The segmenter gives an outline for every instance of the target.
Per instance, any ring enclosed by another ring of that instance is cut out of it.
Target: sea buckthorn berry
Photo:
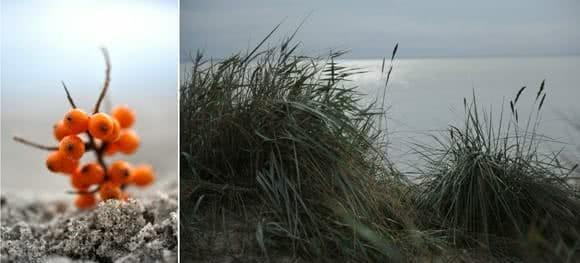
[[[111,156],[118,152],[118,147],[116,143],[107,143],[104,150],[105,155],[110,156]]]
[[[75,189],[84,190],[88,189],[90,185],[87,181],[83,174],[80,171],[80,169],[78,169],[73,173],[70,175],[71,184]]]
[[[79,160],[74,159],[66,157],[66,155],[63,155],[64,158],[62,158],[62,166],[61,171],[62,173],[71,174],[75,172],[79,165]]]
[[[80,209],[87,209],[92,208],[96,205],[97,201],[95,195],[92,193],[86,193],[82,192],[77,195],[74,202],[75,206]]]
[[[64,137],[60,142],[59,147],[59,151],[63,153],[69,158],[76,159],[80,159],[85,152],[85,145],[83,141],[76,135],[71,135]]]
[[[68,158],[65,157],[63,161],[63,165],[64,164],[61,172],[68,174],[72,174],[78,168],[79,164],[79,160]]]
[[[108,115],[104,113],[96,113],[90,117],[88,128],[90,134],[94,137],[98,139],[104,139],[111,135],[113,131],[114,127],[114,123],[112,118]]]
[[[63,120],[59,120],[53,127],[53,134],[56,140],[59,141],[66,136],[73,134],[73,132],[65,125]]]
[[[108,135],[105,139],[104,137],[103,140],[109,142],[113,142],[117,141],[120,137],[121,133],[121,128],[119,123],[116,119],[112,119],[113,121],[113,127],[112,131],[109,136]]]
[[[99,193],[101,200],[116,199],[121,199],[123,195],[123,193],[119,186],[109,182],[102,184],[99,189]]]
[[[89,115],[84,111],[80,109],[76,108],[75,109],[71,109],[65,116],[63,120],[66,127],[74,134],[84,132],[87,130],[89,122]]]
[[[138,148],[140,144],[140,139],[139,137],[134,131],[130,130],[123,130],[118,141],[116,143],[118,147],[119,151],[120,151],[125,154],[131,154],[135,152]]]
[[[55,151],[50,153],[46,160],[46,165],[48,169],[52,172],[60,172],[62,169],[62,161],[63,155],[62,153],[58,151]]]
[[[138,186],[142,187],[150,185],[154,180],[155,178],[154,172],[152,166],[148,165],[139,165],[134,168],[132,174],[130,178],[130,182]]]
[[[124,192],[125,188],[131,184],[141,187],[148,186],[156,180],[156,175],[151,165],[140,165],[135,167],[123,160],[114,161],[108,168],[103,158],[119,152],[126,154],[134,154],[140,146],[141,139],[136,132],[130,129],[136,124],[136,112],[127,105],[118,105],[109,113],[99,112],[102,101],[106,94],[108,86],[110,63],[107,51],[103,50],[107,66],[105,84],[96,102],[94,111],[88,112],[76,107],[67,87],[63,84],[68,100],[72,107],[64,114],[64,118],[57,121],[52,128],[52,134],[58,142],[58,147],[46,146],[18,137],[14,137],[15,141],[37,148],[51,151],[44,162],[49,171],[66,175],[71,175],[69,179],[75,194],[74,205],[80,209],[87,209],[95,206],[100,199],[105,200],[111,199],[126,200],[130,197],[129,193]],[[87,151],[94,151],[96,160],[79,166],[81,160]]]
[[[69,174],[73,173],[78,166],[78,160],[73,159],[69,158],[63,153],[59,151],[55,151],[50,153],[46,161],[46,165],[48,169],[52,172],[60,172]]]
[[[104,171],[102,167],[98,164],[96,163],[88,163],[81,167],[79,171],[83,183],[88,185],[99,184],[103,182],[104,178]]]
[[[132,173],[132,168],[128,162],[122,160],[118,160],[114,162],[110,166],[109,170],[110,182],[117,185],[121,185],[127,183]]]
[[[135,116],[135,112],[126,105],[119,105],[121,106],[117,106],[112,110],[111,115],[116,119],[119,121],[121,128],[130,128],[133,124],[134,123],[136,118]]]

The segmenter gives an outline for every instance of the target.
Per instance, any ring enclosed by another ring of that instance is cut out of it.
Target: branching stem
[[[13,139],[18,142],[32,147],[44,150],[51,151],[55,151],[59,149],[59,147],[57,146],[49,146],[34,142],[31,141],[23,138],[22,137],[14,136]],[[85,151],[90,151],[96,149],[89,143],[85,143]]]
[[[89,191],[90,190],[76,190],[78,191],[70,190],[66,191],[67,194],[93,194],[99,191],[100,190],[100,186],[99,186],[94,189]]]
[[[106,48],[101,48],[105,61],[106,65],[105,75],[105,79],[103,87],[96,103],[94,107],[93,114],[97,113],[99,112],[100,104],[102,103],[103,99],[105,96],[109,86],[110,80],[111,63],[110,62],[109,54]]]
[[[66,93],[67,97],[68,100],[72,108],[76,108],[76,106],[73,100],[65,83],[63,82],[65,81],[61,81],[63,87]]]
[[[29,146],[40,149],[44,150],[53,151],[58,150],[58,147],[56,146],[48,146],[33,142],[17,136],[15,136],[12,138],[16,141]]]
[[[103,155],[107,146],[105,141],[98,146],[93,136],[87,131],[86,134],[88,138],[88,142],[85,145],[85,151],[94,150],[97,161],[104,171],[104,180],[108,181],[109,179],[106,162],[104,160]],[[101,105],[109,87],[111,67],[110,58],[106,48],[101,48],[105,61],[106,66],[104,83],[99,96],[94,107],[93,114],[98,113]],[[33,142],[17,136],[15,136],[14,140],[23,144],[44,150],[55,151],[60,148],[57,146],[48,146]],[[64,81],[61,81],[63,87],[66,93],[67,98],[72,108],[77,108]],[[74,191],[70,190],[66,193],[75,194],[92,194],[98,192],[100,188],[100,185],[94,189],[89,191]]]

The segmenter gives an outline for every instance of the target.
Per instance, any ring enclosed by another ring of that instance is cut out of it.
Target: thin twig
[[[94,189],[89,191],[85,190],[77,190],[79,191],[69,190],[65,192],[68,194],[93,194],[99,191],[100,190],[100,186],[99,186]]]
[[[16,141],[26,145],[34,147],[40,149],[44,150],[53,151],[58,150],[58,147],[56,146],[48,146],[33,142],[27,140],[23,138],[16,136],[15,136],[12,138]]]
[[[68,89],[67,88],[67,87],[64,82],[65,81],[61,81],[63,87],[66,93],[67,97],[67,98],[69,102],[72,107],[72,108],[76,108],[76,106],[70,94]]]
[[[12,138],[16,141],[24,144],[30,146],[40,149],[44,150],[55,151],[59,149],[59,147],[57,146],[48,146],[33,142],[17,136],[15,136]],[[85,151],[89,151],[95,149],[88,141],[86,144],[85,142]]]
[[[106,48],[101,48],[105,61],[106,66],[105,75],[105,79],[104,84],[98,99],[95,105],[93,113],[98,113],[101,104],[105,96],[109,86],[110,80],[110,76],[111,66],[109,54]],[[104,151],[107,144],[104,142],[98,147],[92,135],[87,131],[87,137],[88,135],[90,145],[95,149],[95,155],[99,164],[100,164],[104,171],[105,175],[105,180],[108,180],[107,166],[103,158]]]
[[[97,145],[92,135],[88,132],[87,133],[87,134],[89,138],[89,143],[94,150],[95,148],[95,155],[99,164],[103,169],[104,173],[105,181],[108,180],[108,172],[107,166],[103,158],[103,156],[104,150],[106,146],[106,142],[102,143],[100,149]]]
[[[106,48],[101,48],[105,61],[106,65],[105,75],[105,79],[103,87],[96,103],[94,108],[93,113],[98,113],[99,111],[100,105],[104,98],[108,89],[110,81],[110,77],[111,65],[109,56],[108,52]]]

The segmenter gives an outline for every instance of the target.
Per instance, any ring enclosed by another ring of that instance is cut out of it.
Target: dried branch
[[[108,172],[107,166],[104,160],[103,155],[105,149],[107,144],[108,143],[104,142],[98,147],[92,135],[88,132],[86,133],[88,136],[89,140],[88,144],[89,144],[91,148],[95,150],[95,157],[96,157],[99,164],[103,169],[105,178],[106,181],[108,177]]]
[[[65,192],[68,194],[93,194],[99,191],[100,190],[100,186],[99,186],[94,189],[89,191],[90,190],[77,190],[79,191],[69,190]]]
[[[16,141],[26,145],[34,147],[40,149],[44,150],[53,151],[58,150],[58,146],[48,146],[33,142],[27,140],[23,138],[16,136],[15,136],[12,138]]]
[[[105,79],[103,87],[96,103],[94,108],[93,113],[97,113],[99,112],[100,104],[102,103],[103,99],[105,96],[109,86],[110,81],[110,77],[111,65],[109,56],[108,52],[106,48],[101,48],[105,61],[106,65],[105,75]]]
[[[101,48],[105,61],[106,66],[104,86],[103,87],[100,94],[95,106],[93,113],[99,112],[100,105],[105,97],[109,86],[110,80],[110,76],[111,66],[109,54],[106,48]],[[90,145],[95,149],[95,155],[99,164],[103,168],[105,175],[105,180],[107,180],[108,176],[107,170],[107,166],[103,158],[104,151],[107,144],[105,142],[101,144],[99,148],[98,148],[94,139],[92,135],[88,131],[87,133]]]
[[[68,89],[67,88],[67,87],[64,82],[65,81],[61,81],[63,87],[66,93],[67,97],[67,98],[69,102],[72,107],[72,108],[76,108],[76,106],[70,94]]]
[[[34,147],[39,149],[51,151],[55,151],[59,149],[59,147],[57,146],[48,146],[33,142],[23,138],[21,137],[15,136],[12,138],[16,141],[26,145]],[[88,143],[85,143],[85,151],[88,151],[96,149],[90,142],[86,142]]]

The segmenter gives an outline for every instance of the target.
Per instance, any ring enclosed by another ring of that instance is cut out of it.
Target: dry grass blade
[[[538,111],[541,110],[541,109],[543,105],[547,94],[545,94],[543,95],[538,107]]]
[[[516,104],[521,95],[526,88],[526,86],[523,86],[517,93],[516,97],[514,101],[514,104]]]
[[[241,64],[245,64],[247,62],[253,59],[253,56],[266,41],[273,35],[276,30],[280,27],[281,23],[280,23],[274,27],[260,43],[248,54],[246,56],[242,61]]]
[[[545,84],[545,80],[544,79],[541,83],[541,84],[536,96],[536,101],[539,98],[544,89]]]

